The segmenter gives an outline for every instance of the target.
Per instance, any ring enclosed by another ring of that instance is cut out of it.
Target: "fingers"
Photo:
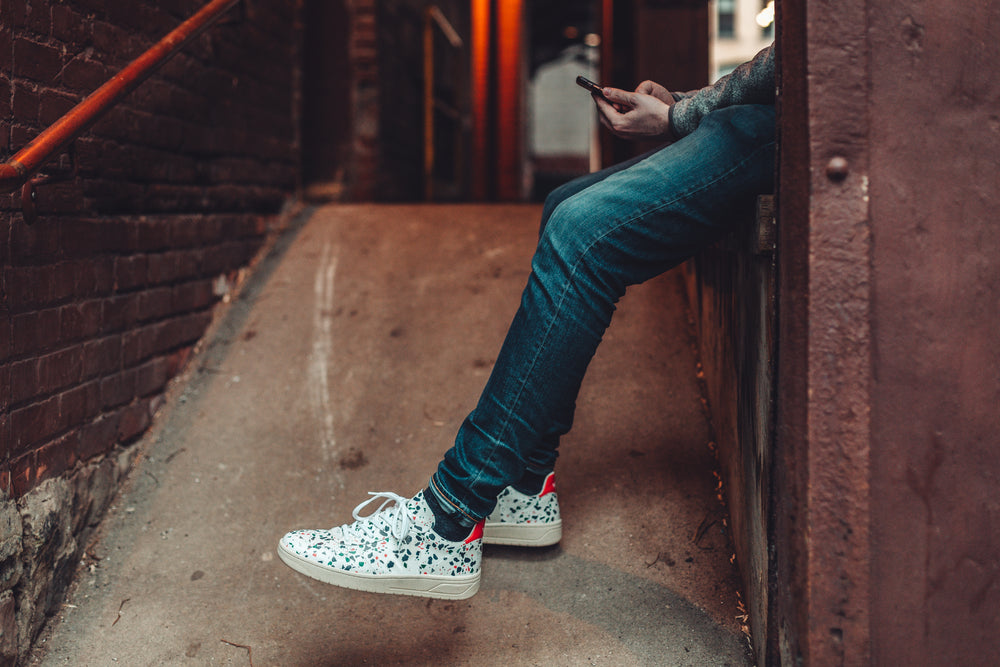
[[[610,102],[624,105],[630,107],[634,106],[633,101],[633,94],[623,90],[615,88],[608,87],[603,89],[604,96]]]
[[[626,106],[615,102],[606,96],[602,98],[600,95],[595,93],[591,95],[595,101],[602,116],[612,112],[619,114],[624,112],[626,110]]]
[[[617,109],[605,99],[594,93],[592,96],[598,108],[599,112],[598,116],[602,123],[606,123],[608,113],[617,113]]]
[[[651,80],[645,80],[637,86],[635,93],[640,94],[644,94],[652,96],[667,104],[674,104],[674,98],[665,87]]]

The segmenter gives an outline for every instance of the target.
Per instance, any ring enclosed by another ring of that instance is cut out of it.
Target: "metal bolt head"
[[[834,156],[829,161],[826,168],[826,174],[829,179],[836,182],[844,181],[847,177],[849,172],[849,164],[846,158],[839,156]]]

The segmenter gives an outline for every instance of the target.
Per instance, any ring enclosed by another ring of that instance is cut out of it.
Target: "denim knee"
[[[554,188],[546,197],[541,217],[540,230],[540,234],[544,231],[550,218],[559,205],[564,201],[577,193],[580,188],[572,181]]]
[[[625,287],[612,264],[605,255],[608,250],[602,243],[602,239],[608,239],[605,229],[609,220],[596,217],[594,202],[590,202],[586,194],[582,193],[561,202],[552,213],[542,231],[532,268],[547,290],[570,289],[592,306],[599,302],[615,303],[624,292]]]

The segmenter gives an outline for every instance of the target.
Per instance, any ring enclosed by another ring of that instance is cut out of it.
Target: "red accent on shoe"
[[[542,497],[556,490],[554,479],[554,472],[548,475],[545,480],[542,490],[538,497]]]
[[[464,541],[465,545],[471,543],[483,537],[485,520],[482,520],[476,524],[468,538]]]

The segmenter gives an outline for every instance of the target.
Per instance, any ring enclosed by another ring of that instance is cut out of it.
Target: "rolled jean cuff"
[[[462,526],[471,527],[480,521],[483,517],[475,517],[466,510],[443,489],[436,480],[436,476],[432,476],[427,489],[433,494],[439,505],[449,516],[453,521]]]

